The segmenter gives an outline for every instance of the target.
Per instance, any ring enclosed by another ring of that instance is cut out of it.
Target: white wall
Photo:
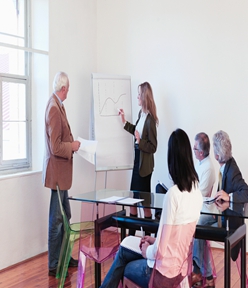
[[[137,99],[137,85],[145,81],[149,81],[153,87],[160,123],[158,130],[158,150],[155,156],[155,168],[152,181],[154,188],[158,179],[163,180],[169,185],[169,179],[166,164],[168,138],[173,129],[180,127],[187,132],[192,142],[196,133],[203,131],[207,133],[211,140],[214,133],[221,129],[229,133],[233,146],[233,154],[244,176],[248,181],[248,169],[247,165],[248,155],[245,151],[248,141],[248,134],[241,132],[246,130],[248,123],[246,119],[248,103],[248,68],[248,5],[247,1],[230,1],[222,0],[214,1],[202,0],[175,1],[165,0],[161,1],[139,0],[131,1],[99,0],[97,8],[98,37],[97,46],[97,64],[98,72],[127,74],[132,76],[132,85],[134,120],[136,119],[138,110]]]
[[[244,1],[227,1],[223,0],[213,1],[182,0],[172,1],[168,0],[160,1],[141,0],[131,1],[98,0],[97,29],[98,27],[97,57],[98,72],[127,74],[132,76],[133,110],[133,121],[135,121],[138,113],[137,96],[137,86],[144,81],[151,82],[157,106],[160,123],[158,130],[158,149],[155,155],[155,167],[152,179],[152,187],[154,191],[158,180],[162,180],[167,186],[171,185],[167,167],[167,142],[172,131],[177,128],[182,128],[187,132],[193,144],[195,135],[202,131],[207,133],[212,141],[213,134],[221,129],[227,132],[231,139],[233,147],[233,154],[245,178],[248,182],[248,172],[246,147],[248,143],[248,134],[243,132],[247,129],[248,83],[248,49],[248,3]],[[217,172],[219,167],[217,161],[213,160]]]
[[[47,250],[47,232],[48,220],[49,198],[49,191],[45,191],[41,184],[41,173],[34,173],[20,176],[18,175],[0,180],[0,220],[1,241],[0,250],[0,269],[4,268],[43,252]]]
[[[158,130],[158,150],[155,156],[155,168],[152,180],[153,190],[158,180],[162,180],[169,186],[170,182],[166,163],[168,138],[173,129],[179,127],[185,129],[192,141],[196,133],[203,131],[209,134],[210,139],[217,130],[222,129],[229,133],[233,146],[233,154],[245,178],[248,182],[247,152],[248,134],[243,132],[247,129],[246,112],[247,106],[248,46],[248,3],[244,1],[220,0],[216,1],[180,0],[122,0],[54,0],[49,2],[49,93],[44,98],[42,109],[52,91],[52,81],[55,73],[60,70],[67,72],[70,78],[70,90],[65,105],[73,134],[88,139],[89,133],[90,99],[91,95],[90,78],[92,72],[130,75],[132,80],[133,108],[134,121],[138,112],[136,95],[138,83],[149,81],[153,87],[160,123]],[[1,237],[0,254],[0,270],[8,266],[47,250],[47,225],[50,191],[42,186],[40,173],[0,180],[0,231],[5,231]],[[95,172],[93,167],[75,154],[73,184],[69,194],[73,195],[94,189]],[[128,190],[130,182],[130,171],[107,173],[107,184],[109,188],[119,187]],[[79,203],[72,203],[73,221],[78,220],[80,207]],[[104,186],[105,173],[97,173],[97,188]],[[43,151],[36,151],[38,159]],[[30,234],[30,221],[34,232]],[[40,132],[43,133],[43,127],[38,127]],[[218,166],[215,160],[216,172]]]

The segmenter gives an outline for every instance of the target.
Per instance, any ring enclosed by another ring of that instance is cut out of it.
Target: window
[[[27,168],[31,168],[30,137],[30,100],[30,85],[29,76],[30,53],[25,49],[28,45],[28,39],[27,35],[29,35],[28,26],[27,0],[0,0],[0,117],[1,124],[0,135],[0,171]]]
[[[41,171],[43,162],[44,140],[44,114],[47,101],[49,97],[49,59],[48,55],[49,39],[49,0],[0,0],[0,128],[0,175],[30,170],[35,171]]]
[[[19,167],[29,167],[28,142],[29,121],[27,119],[27,99],[26,95],[27,87],[27,81],[22,79],[13,79],[4,77],[0,77],[0,81],[2,105],[2,115],[1,152],[1,160],[2,170],[5,165],[5,169],[12,167],[18,168]]]

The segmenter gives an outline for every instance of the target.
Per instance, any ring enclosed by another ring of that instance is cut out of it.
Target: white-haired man
[[[49,216],[49,234],[48,238],[49,276],[56,276],[56,272],[63,236],[63,225],[56,187],[56,185],[59,185],[63,207],[67,216],[68,220],[71,218],[71,212],[68,197],[68,189],[70,189],[72,184],[72,164],[73,153],[79,149],[80,145],[80,141],[74,141],[63,104],[63,102],[67,97],[69,89],[69,80],[67,74],[63,72],[58,72],[55,76],[53,84],[53,88],[54,92],[48,101],[45,114],[45,152],[43,170],[43,180],[44,186],[51,189],[51,194]],[[69,263],[69,267],[75,267],[78,265],[78,261],[71,258]]]

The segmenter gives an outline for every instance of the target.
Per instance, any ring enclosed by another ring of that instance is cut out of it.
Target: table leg
[[[244,237],[241,241],[241,287],[244,288],[246,287],[246,237]]]
[[[126,228],[121,227],[121,242],[126,236]]]
[[[226,288],[230,288],[230,257],[230,243],[226,238],[224,245],[224,250],[225,254],[224,259],[224,287]]]
[[[101,264],[96,262],[95,263],[95,288],[99,288],[101,285]]]

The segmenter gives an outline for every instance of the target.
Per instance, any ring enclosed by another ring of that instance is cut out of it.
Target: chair
[[[161,233],[158,230],[158,247],[155,259],[155,262],[149,283],[149,288],[167,288],[186,287],[190,287],[190,277],[192,270],[192,252],[193,238],[196,226],[196,222],[186,224],[182,225],[163,225]],[[123,282],[123,288],[141,288],[126,277],[124,277]]]
[[[57,189],[59,204],[63,221],[63,226],[64,232],[62,244],[56,273],[56,278],[60,279],[58,286],[59,288],[64,287],[64,284],[68,269],[69,262],[71,257],[71,253],[74,245],[75,240],[79,239],[81,229],[83,229],[88,232],[94,229],[93,222],[78,223],[70,224],[64,211],[61,200],[59,187],[57,185]]]
[[[120,234],[118,228],[118,223],[116,219],[117,216],[124,216],[127,212],[124,210],[116,211],[117,206],[114,204],[102,203],[82,202],[81,213],[81,223],[85,223],[90,222],[93,224],[93,229],[86,230],[83,226],[80,233],[79,269],[77,283],[77,287],[79,288],[83,287],[84,276],[85,268],[85,262],[84,264],[86,258],[94,261],[95,267],[95,273],[93,273],[95,278],[92,282],[95,281],[95,287],[99,287],[101,284],[101,264],[115,255],[118,250],[120,242]]]
[[[245,252],[245,247],[246,225],[244,224],[235,230],[226,231],[226,228],[220,228],[212,226],[206,226],[198,225],[196,231],[196,238],[201,239],[210,239],[217,242],[221,245],[225,246],[225,260],[224,258],[225,266],[225,283],[230,283],[230,263],[231,259],[236,262],[237,268],[240,275],[243,287],[244,287],[246,281],[248,285],[248,280],[245,269],[244,270],[246,260],[244,250]],[[205,253],[210,253],[210,260],[212,264],[213,274],[213,278],[217,277],[213,259],[210,246],[208,240],[207,241],[206,249],[204,252],[204,260],[206,258]],[[241,247],[243,245],[242,253],[240,249],[231,250],[237,244],[240,242]],[[231,256],[235,256],[234,260]],[[204,272],[203,275],[204,278]]]

